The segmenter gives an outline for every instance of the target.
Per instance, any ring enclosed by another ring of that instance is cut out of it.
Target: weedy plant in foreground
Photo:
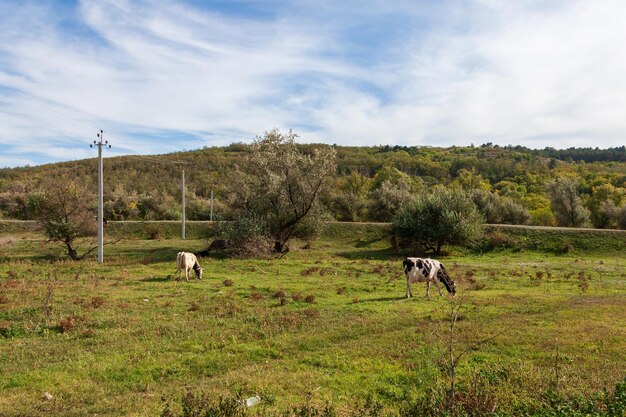
[[[447,374],[449,383],[447,390],[447,405],[446,409],[451,412],[455,411],[457,398],[457,369],[462,360],[469,352],[474,351],[481,345],[486,343],[494,339],[504,333],[506,329],[489,336],[470,343],[460,350],[458,338],[458,330],[457,325],[462,313],[466,307],[465,293],[462,296],[448,300],[448,310],[446,313],[446,321],[448,328],[444,333],[435,333],[442,343],[444,354],[444,368]],[[491,413],[495,408],[495,404],[482,398],[477,403],[486,403],[491,409]],[[476,376],[472,387],[477,388],[479,381]],[[475,389],[475,394],[483,392]]]

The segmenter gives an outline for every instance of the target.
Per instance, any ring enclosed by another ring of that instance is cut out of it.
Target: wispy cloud
[[[626,5],[619,1],[517,2],[474,1],[420,2],[258,2],[214,3],[137,0],[86,0],[60,7],[58,2],[4,3],[0,8],[0,165],[32,164],[94,156],[87,146],[95,137],[96,130],[104,127],[114,146],[110,154],[158,153],[250,139],[273,127],[296,129],[304,140],[356,145],[377,144],[449,145],[490,142],[534,146],[622,146],[626,132],[625,96],[626,40]]]

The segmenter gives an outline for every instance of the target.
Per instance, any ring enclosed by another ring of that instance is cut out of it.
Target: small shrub
[[[341,295],[345,293],[346,287],[340,287],[338,288],[336,293],[339,295]]]
[[[250,217],[240,217],[230,222],[221,222],[215,226],[213,233],[222,237],[228,243],[225,249],[227,253],[234,257],[244,258],[245,257],[262,258],[269,257],[272,253],[274,241],[270,237],[262,220],[254,216]]]
[[[571,242],[567,242],[569,243],[566,243],[559,248],[558,252],[562,254],[568,254],[574,251],[574,246]]]
[[[0,304],[4,304],[8,303],[8,299],[4,294],[0,294]]]
[[[311,304],[315,302],[315,296],[313,295],[307,295],[304,299],[305,302]]]
[[[253,291],[250,295],[250,299],[254,301],[258,301],[264,298],[262,294],[261,293],[257,291]]]
[[[77,327],[83,322],[83,318],[73,315],[71,315],[67,317],[59,320],[58,327],[58,328],[60,332],[65,333]]]
[[[189,308],[188,307],[188,311],[198,311],[200,308],[200,306],[196,301],[192,301]]]
[[[315,267],[312,267],[302,270],[300,274],[303,276],[311,275],[312,274],[319,271],[319,268]]]
[[[327,402],[321,409],[317,406],[307,403],[294,407],[287,413],[283,413],[282,417],[336,417],[337,415],[336,410],[331,402]]]
[[[174,417],[178,416],[185,417],[199,416],[214,417],[242,417],[246,416],[246,410],[242,402],[234,396],[213,398],[208,395],[203,393],[195,394],[190,391],[186,392],[180,401],[182,408],[182,414],[175,414],[171,409],[169,403],[165,404],[161,417]]]
[[[358,403],[355,408],[350,415],[352,417],[378,417],[383,415],[383,405],[379,402],[373,399],[371,395],[367,395],[363,404]]]
[[[234,284],[233,280],[231,279],[226,279],[223,281],[223,285],[227,287],[233,286]]]
[[[292,300],[296,302],[302,301],[303,297],[304,298],[302,294],[300,293],[295,293],[293,294],[292,295]]]
[[[512,248],[516,247],[519,243],[515,238],[505,233],[498,231],[494,231],[489,233],[486,237],[486,242],[483,242],[485,249],[490,250],[501,248]]]
[[[304,315],[308,318],[318,318],[320,317],[320,313],[318,309],[312,308],[308,308],[304,310]]]
[[[80,337],[83,338],[90,338],[94,336],[95,335],[95,331],[91,329],[85,329],[80,333]]]
[[[95,309],[101,307],[104,303],[104,299],[101,297],[93,297],[90,301],[88,305],[90,307]]]
[[[373,268],[372,273],[376,273],[382,276],[385,275],[385,269],[384,265],[378,265]]]
[[[157,240],[161,240],[163,237],[163,231],[160,225],[152,224],[150,224],[146,226],[145,230],[147,235],[149,239]]]
[[[288,329],[295,328],[299,327],[302,323],[302,316],[294,312],[286,312],[277,318],[276,323],[280,329]]]
[[[280,290],[273,294],[273,298],[285,298],[287,295],[286,291],[284,289],[280,289]]]
[[[486,285],[485,284],[484,282],[472,278],[468,280],[469,285],[467,286],[468,290],[478,291],[484,289]]]
[[[578,276],[578,288],[580,289],[581,293],[585,293],[588,291],[589,287],[589,282],[591,278],[585,275],[584,271],[580,271],[580,272]]]
[[[9,270],[7,273],[7,276],[11,279],[16,279],[18,274],[17,273],[17,272],[13,270]]]

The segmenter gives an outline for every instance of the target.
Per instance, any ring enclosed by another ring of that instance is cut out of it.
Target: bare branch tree
[[[434,333],[444,346],[444,358],[446,371],[449,379],[448,396],[448,409],[452,411],[455,405],[456,379],[456,370],[463,357],[471,351],[475,350],[481,345],[489,342],[493,340],[504,333],[508,329],[504,329],[492,335],[472,342],[459,351],[458,345],[460,343],[457,338],[458,332],[457,325],[462,312],[465,308],[465,300],[467,293],[461,296],[450,299],[448,303],[447,320],[448,326],[445,335]]]
[[[94,244],[79,256],[77,242],[81,237],[93,236],[96,232],[96,225],[94,208],[95,200],[93,193],[89,191],[87,187],[68,177],[59,177],[47,180],[42,185],[42,196],[37,209],[39,221],[42,225],[49,242],[57,242],[64,246],[68,255],[72,260],[80,260],[97,248]]]

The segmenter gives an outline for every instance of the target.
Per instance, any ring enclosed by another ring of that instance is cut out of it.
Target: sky
[[[0,168],[33,165],[96,157],[97,151],[89,148],[101,128],[111,146],[103,155],[159,154],[254,140],[273,128],[298,133],[300,142],[363,146],[382,145],[443,146],[479,144],[521,145],[533,148],[614,147],[626,144],[626,2],[619,0],[310,0],[205,0],[58,0],[54,1],[0,0]]]

